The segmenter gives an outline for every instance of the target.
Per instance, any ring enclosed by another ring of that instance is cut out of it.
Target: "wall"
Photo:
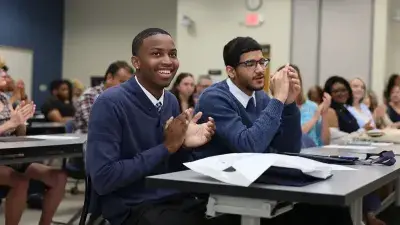
[[[370,82],[372,54],[373,9],[373,0],[293,0],[292,39],[292,56],[291,61],[299,66],[305,81],[303,84],[304,89],[308,90],[310,86],[317,84],[324,85],[325,81],[331,76],[336,74],[350,79],[356,77],[361,77],[368,85]]]
[[[318,62],[320,54],[319,35],[321,11],[320,5],[320,0],[293,0],[292,9],[292,37],[291,59],[290,61],[298,66],[301,72],[304,92],[306,93],[309,88],[315,85],[318,81],[319,68],[318,67]]]
[[[68,78],[78,78],[88,86],[90,83],[90,77],[94,75],[99,75],[103,76],[109,64],[116,60],[124,60],[130,62],[131,52],[131,44],[134,36],[142,30],[149,27],[159,27],[165,29],[170,32],[172,36],[176,37],[176,24],[177,4],[176,0],[148,0],[144,1],[122,0],[116,1],[100,0],[67,0],[65,6],[64,54],[63,61],[63,77]]]
[[[374,21],[373,44],[372,72],[372,83],[370,87],[375,93],[379,100],[382,104],[383,91],[386,84],[388,69],[388,44],[388,32],[390,32],[388,28],[389,18],[390,0],[375,0],[374,13]]]
[[[388,69],[388,76],[392,73],[400,73],[400,21],[396,21],[391,18],[396,14],[396,10],[400,10],[400,1],[398,0],[391,0],[390,3],[390,8],[388,16],[389,16],[388,25],[388,47],[389,45],[388,52],[388,59],[387,57],[388,63],[387,65]]]
[[[210,69],[222,69],[225,75],[225,72],[222,54],[224,45],[230,40],[237,36],[250,36],[254,38],[262,44],[271,44],[271,69],[275,70],[278,67],[288,62],[290,58],[290,40],[291,18],[291,0],[264,0],[262,8],[258,11],[264,18],[265,22],[261,27],[249,28],[239,24],[244,21],[246,13],[245,1],[231,0],[178,0],[178,19],[177,32],[178,54],[180,61],[180,72],[190,72],[196,75],[205,74]],[[193,29],[188,29],[180,24],[180,20],[184,14],[189,17],[194,21],[195,25]]]
[[[40,106],[48,95],[48,92],[41,92],[38,87],[42,84],[48,84],[55,79],[61,78],[62,49],[63,31],[63,24],[64,4],[64,0],[45,0],[37,1],[15,0],[0,0],[0,45],[10,46],[34,50],[33,65],[33,100]]]

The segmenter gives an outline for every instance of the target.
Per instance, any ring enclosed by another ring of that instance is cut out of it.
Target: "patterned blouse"
[[[10,120],[11,116],[11,112],[9,100],[9,97],[5,94],[1,92],[0,93],[0,102],[3,106],[3,108],[0,113],[0,125],[2,125],[9,120]],[[0,136],[8,136],[12,135],[13,131],[14,130],[10,130],[0,134]]]

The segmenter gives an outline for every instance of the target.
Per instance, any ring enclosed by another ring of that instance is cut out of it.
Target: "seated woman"
[[[300,81],[301,88],[301,92],[298,96],[296,101],[300,111],[301,117],[302,132],[307,135],[312,139],[316,146],[326,145],[330,144],[330,135],[329,126],[327,118],[328,112],[331,102],[331,97],[326,92],[323,96],[323,101],[318,106],[315,102],[305,99],[303,91],[302,81],[301,74],[299,68],[295,65],[290,65],[298,74]],[[283,65],[278,71],[284,68]]]
[[[360,127],[356,119],[348,109],[348,107],[353,105],[353,95],[352,90],[348,81],[342,77],[338,76],[332,76],[327,80],[325,84],[324,91],[332,96],[331,108],[337,113],[328,115],[329,119],[330,126],[337,128],[341,131],[347,133],[351,133],[359,131]],[[374,211],[380,207],[380,200],[378,194],[372,193],[364,198],[364,203],[365,219],[368,225],[384,225],[384,222],[375,217]],[[360,128],[369,129],[372,127],[367,124]]]
[[[53,122],[66,123],[72,119],[75,114],[75,109],[72,103],[72,86],[70,82],[65,80],[56,80],[51,83],[51,92],[52,96],[44,103],[41,109],[42,113],[44,114],[47,121]]]
[[[397,123],[395,122],[400,122],[400,86],[395,83],[395,80],[389,80],[389,81],[384,94],[387,101],[387,112],[389,117],[392,122]]]
[[[193,96],[195,89],[194,78],[192,74],[188,73],[180,73],[173,84],[171,91],[175,96],[178,100],[179,105],[182,112],[186,110],[186,109],[193,108],[195,104],[194,101],[194,96]]]
[[[332,96],[331,107],[336,113],[329,114],[328,118],[330,127],[337,128],[341,131],[345,133],[352,133],[358,131],[360,128],[356,120],[351,113],[347,110],[347,106],[352,104],[353,100],[352,91],[348,82],[344,78],[337,76],[332,76],[327,80],[325,84],[324,91]]]
[[[384,92],[383,101],[385,105],[387,105],[389,101],[389,97],[390,93],[387,93],[387,89],[390,87],[396,86],[400,86],[400,75],[398,74],[393,74],[389,77],[387,86],[385,91]]]
[[[373,116],[371,112],[367,106],[363,103],[363,100],[366,94],[366,86],[364,82],[359,78],[356,78],[352,80],[351,79],[350,84],[353,95],[353,100],[352,105],[347,106],[347,108],[357,121],[359,127],[364,127],[368,130],[376,128],[376,127]]]
[[[376,128],[381,129],[390,128],[399,129],[400,127],[400,122],[393,123],[390,119],[387,113],[387,106],[383,104],[382,105],[378,105],[378,100],[375,94],[371,89],[367,93],[366,97],[364,98],[363,102],[369,109],[373,114],[373,116],[376,126]]]
[[[9,166],[0,166],[0,182],[1,188],[9,187],[8,193],[6,198],[5,211],[5,224],[10,225],[18,225],[24,209],[27,198],[27,191],[29,183],[29,179],[39,180],[45,184],[47,188],[44,198],[44,203],[42,213],[39,224],[44,225],[50,225],[55,212],[64,195],[67,178],[65,173],[60,170],[51,168],[41,164],[35,163]],[[32,117],[35,111],[35,106],[31,103],[27,103],[23,101],[14,110],[5,94],[0,92],[0,136],[21,135],[25,135],[26,130],[25,123],[28,119]],[[0,86],[5,85],[4,78],[0,75]],[[1,68],[0,73],[2,73]]]

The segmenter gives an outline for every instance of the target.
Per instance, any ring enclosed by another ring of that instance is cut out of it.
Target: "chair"
[[[83,158],[79,157],[80,158],[73,158],[66,160],[65,158],[63,161],[63,168],[67,173],[68,177],[75,179],[75,184],[73,185],[75,186],[70,189],[70,193],[73,195],[79,194],[79,190],[78,187],[79,183],[85,179],[85,174]],[[65,129],[66,133],[73,133],[74,131],[74,121],[72,120],[68,120],[65,125]]]
[[[70,120],[66,122],[65,127],[65,132],[68,133],[73,133],[75,129],[74,122],[74,120]]]
[[[105,219],[101,217],[101,209],[95,207],[99,205],[95,201],[93,205],[93,202],[90,201],[96,199],[96,195],[92,188],[91,180],[89,175],[87,175],[85,181],[85,191],[86,189],[85,195],[84,204],[81,211],[81,215],[79,223],[79,225],[104,225],[108,224],[108,223]],[[89,219],[87,223],[86,224],[87,216],[91,211],[90,219],[89,217]]]
[[[67,161],[62,164],[64,164],[63,168],[66,172],[69,178],[71,178],[75,180],[74,182],[74,186],[70,188],[70,193],[73,195],[79,194],[78,184],[85,180],[85,172],[83,158],[79,157],[80,158],[71,158],[67,160]]]
[[[83,157],[80,158],[75,158],[69,159],[68,163],[63,162],[63,168],[66,172],[68,176],[72,178],[77,180],[75,184],[76,189],[79,181],[80,180],[85,180],[86,176],[85,175],[85,168],[84,164]],[[67,223],[57,222],[53,221],[53,224],[62,225],[73,225],[80,217],[84,209],[84,207],[83,207],[77,211],[71,218]],[[82,150],[84,156],[84,154],[86,145],[84,142]],[[89,192],[90,194],[90,190],[86,189],[85,194],[85,199],[86,197],[86,193]],[[72,193],[73,188],[71,190],[71,194],[74,194]]]

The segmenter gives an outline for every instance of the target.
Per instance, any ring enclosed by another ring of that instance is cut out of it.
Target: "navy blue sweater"
[[[91,177],[94,189],[102,206],[103,215],[113,224],[121,224],[128,215],[131,207],[147,201],[158,200],[176,193],[174,190],[150,189],[145,187],[145,176],[172,172],[184,169],[182,163],[188,161],[193,157],[189,151],[179,151],[171,156],[163,143],[163,126],[168,119],[179,114],[178,100],[169,92],[165,90],[164,103],[160,115],[155,107],[142,90],[134,78],[133,78],[119,86],[109,89],[98,97],[92,109],[89,123],[86,159],[87,163],[87,169]]]
[[[196,157],[199,158],[235,152],[243,153],[288,152],[299,152],[301,148],[301,136],[300,113],[295,103],[286,105],[275,99],[271,99],[264,91],[255,91],[256,105],[255,116],[249,115],[243,106],[230,91],[226,81],[222,81],[211,86],[202,93],[196,106],[196,112],[200,111],[204,113],[200,122],[204,121],[209,117],[214,118],[216,125],[216,133],[210,142],[196,150]]]

